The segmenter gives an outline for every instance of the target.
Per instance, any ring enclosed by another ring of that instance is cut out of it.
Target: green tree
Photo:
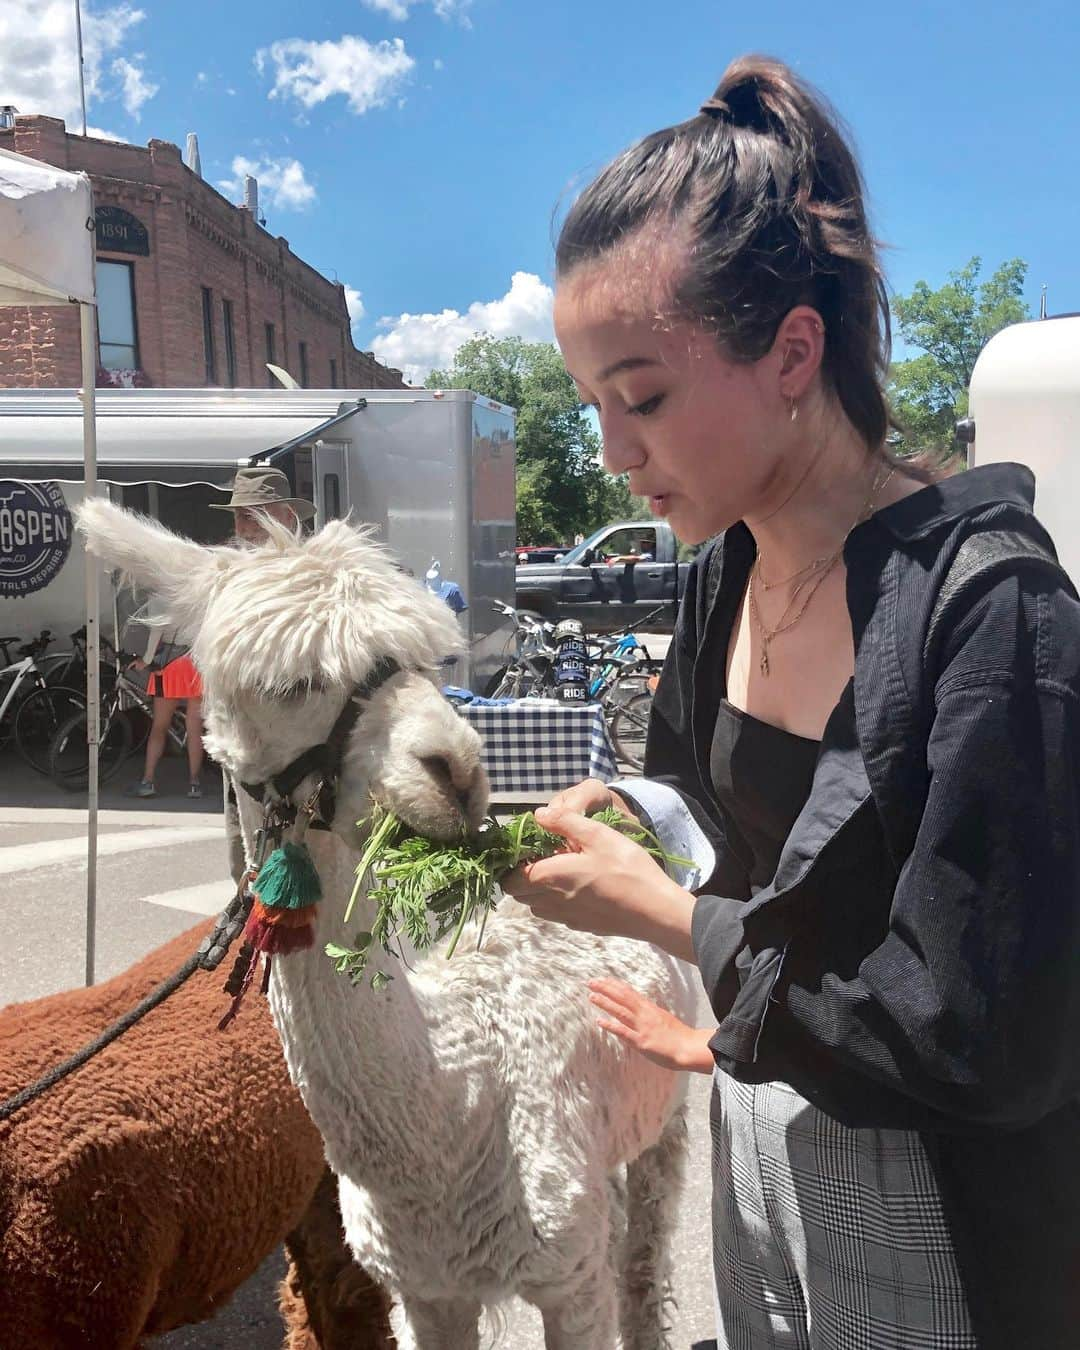
[[[903,429],[894,447],[902,453],[950,450],[955,422],[967,414],[968,388],[975,361],[987,341],[1002,328],[1030,317],[1022,295],[1028,265],[1018,258],[1005,262],[986,280],[980,283],[981,259],[974,256],[965,267],[951,273],[945,285],[933,291],[924,280],[917,283],[910,295],[893,297],[892,308],[897,331],[908,345],[921,349],[923,354],[894,364],[890,372],[889,394],[894,412]]]
[[[588,534],[608,519],[641,517],[641,506],[630,495],[624,481],[610,478],[600,465],[600,439],[583,408],[557,348],[549,343],[529,343],[518,337],[497,338],[482,333],[460,346],[448,371],[432,371],[425,384],[429,388],[465,388],[516,408],[517,500],[518,541],[533,543],[566,543],[578,532]]]

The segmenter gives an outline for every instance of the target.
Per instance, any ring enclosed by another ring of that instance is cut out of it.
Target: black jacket
[[[773,883],[751,898],[739,835],[710,790],[709,755],[731,627],[755,555],[751,534],[737,525],[705,552],[693,570],[656,698],[645,773],[678,789],[717,848],[717,868],[694,907],[693,938],[701,973],[720,1026],[711,1044],[718,1066],[743,1081],[784,1080],[824,1111],[850,1126],[918,1128],[935,1164],[982,1345],[1039,1350],[1080,1347],[1080,650],[1080,604],[1062,576],[1042,565],[1019,563],[977,589],[943,622],[939,646],[927,653],[923,644],[939,590],[962,540],[975,530],[1009,528],[1050,544],[1031,512],[1034,479],[1019,466],[998,464],[947,479],[884,509],[851,533],[844,552],[856,671],[826,727],[811,793],[786,842]]]

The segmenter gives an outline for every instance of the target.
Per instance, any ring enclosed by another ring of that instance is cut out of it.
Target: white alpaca
[[[79,513],[90,550],[158,595],[172,621],[190,632],[203,682],[207,748],[237,781],[263,781],[327,735],[349,694],[384,655],[403,667],[370,698],[346,745],[333,830],[306,836],[325,892],[314,948],[275,960],[269,996],[291,1074],[325,1140],[327,1159],[337,1175],[346,1238],[357,1260],[400,1299],[401,1345],[422,1350],[468,1350],[479,1345],[479,1313],[516,1293],[541,1309],[547,1350],[612,1350],[649,1350],[665,1346],[664,1315],[669,1243],[685,1151],[682,1078],[649,1064],[597,1029],[585,985],[594,975],[617,974],[686,1020],[694,1014],[686,968],[646,945],[573,933],[505,900],[489,923],[481,952],[465,940],[451,962],[438,951],[413,966],[380,957],[393,982],[383,991],[351,986],[322,953],[327,940],[349,942],[341,920],[362,839],[353,822],[367,813],[370,795],[426,833],[445,838],[481,819],[488,797],[475,734],[438,694],[434,666],[458,646],[458,631],[448,609],[401,573],[371,537],[339,522],[302,541],[279,529],[261,549],[204,548],[105,503],[91,501]],[[241,817],[249,849],[262,809],[241,793]],[[619,1170],[625,1163],[626,1236],[619,1235]],[[293,794],[299,803],[312,791],[309,778]],[[371,926],[362,912],[349,933]]]

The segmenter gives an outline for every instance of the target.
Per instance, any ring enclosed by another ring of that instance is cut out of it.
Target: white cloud
[[[196,83],[200,85],[204,85],[208,82],[209,76],[205,71],[199,71],[196,75]]]
[[[74,6],[70,0],[2,0],[0,7],[0,99],[26,113],[38,113],[63,118],[71,130],[81,126]],[[133,30],[145,20],[144,12],[124,2],[98,9],[84,4],[82,15],[85,89],[88,107],[109,99],[122,99],[129,112],[136,116],[140,107],[157,89],[147,80],[138,55],[123,52]]]
[[[444,69],[444,61],[440,58],[434,58],[433,65],[434,69],[440,71]]]
[[[87,129],[87,137],[109,141],[127,143],[127,138],[107,130],[95,127],[88,124]]]
[[[236,155],[232,162],[232,178],[220,180],[219,185],[223,191],[240,200],[243,195],[245,175],[251,175],[258,180],[260,203],[269,208],[300,211],[306,210],[316,202],[317,194],[314,186],[307,181],[304,166],[294,158],[266,158],[255,160]]]
[[[366,311],[363,301],[361,292],[353,287],[346,284],[344,288],[347,307],[351,326],[355,328],[356,324],[365,316]]]
[[[409,17],[410,9],[426,0],[361,0],[367,8],[383,13],[396,22],[405,22]],[[435,14],[443,20],[449,20],[457,16],[465,26],[471,26],[466,14],[473,0],[430,0]]]
[[[553,341],[552,289],[532,273],[516,272],[506,293],[494,301],[474,301],[463,314],[448,308],[439,313],[409,314],[380,318],[377,326],[386,330],[374,339],[372,346],[378,361],[402,370],[407,382],[421,385],[432,369],[444,369],[451,364],[455,352],[467,340],[481,332],[497,337],[518,336],[530,341]]]
[[[269,65],[273,67],[274,84],[269,97],[294,98],[307,109],[338,95],[345,97],[351,110],[358,115],[385,104],[397,91],[415,66],[415,60],[406,52],[402,38],[372,44],[358,36],[344,35],[337,41],[314,42],[295,38],[278,41],[256,52],[255,63],[261,75]]]
[[[112,71],[121,81],[123,102],[126,110],[136,121],[140,121],[140,110],[143,104],[158,92],[159,86],[147,81],[141,66],[125,58],[116,58],[112,64]],[[140,62],[146,59],[140,53],[135,60]]]

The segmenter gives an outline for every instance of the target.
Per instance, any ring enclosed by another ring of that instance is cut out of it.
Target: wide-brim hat
[[[239,469],[231,486],[231,494],[228,503],[211,503],[209,508],[218,510],[255,509],[276,504],[287,504],[301,521],[309,519],[315,515],[315,507],[310,501],[291,495],[291,487],[284,471],[268,466],[253,466]]]

